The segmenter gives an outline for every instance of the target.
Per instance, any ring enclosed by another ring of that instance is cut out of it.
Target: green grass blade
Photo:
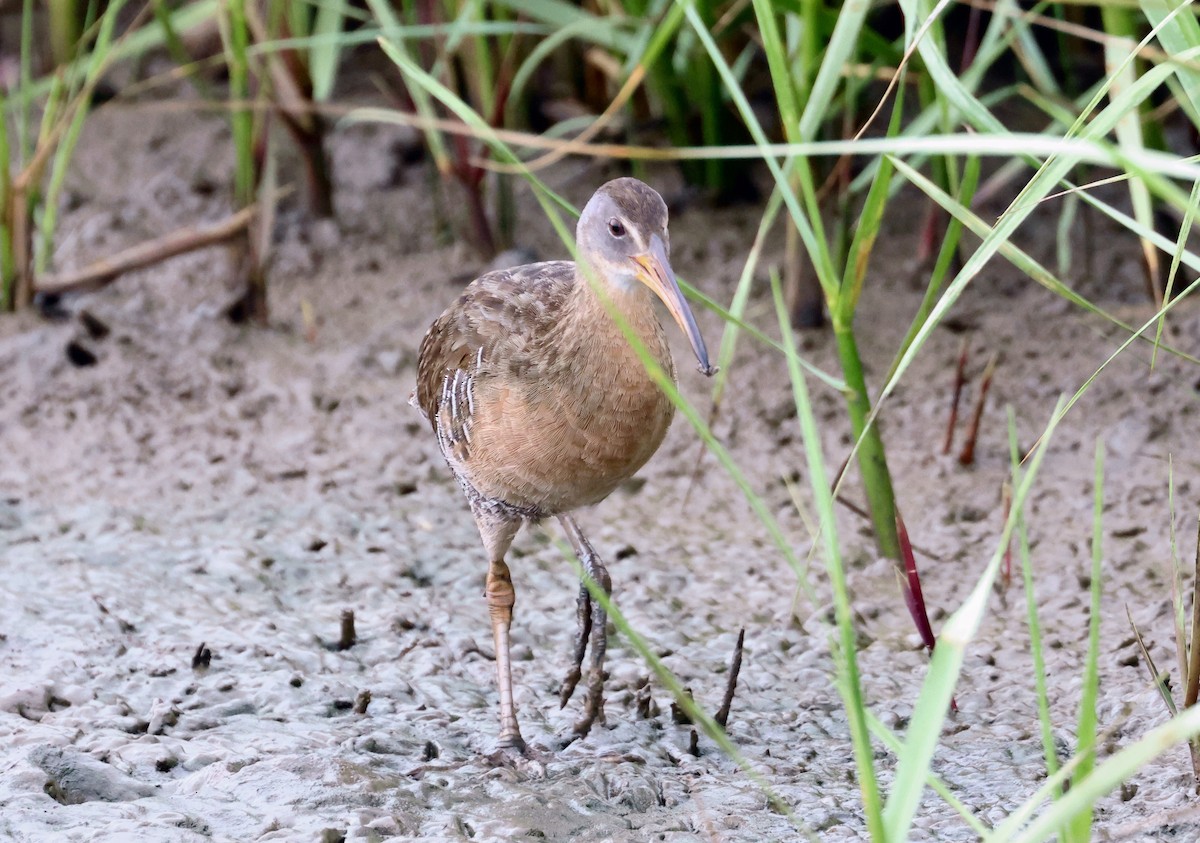
[[[1177,515],[1173,466],[1173,456],[1168,453],[1168,495],[1169,519],[1169,536],[1171,563],[1173,619],[1173,625],[1177,659],[1181,677],[1186,680],[1190,657],[1186,623],[1187,617],[1184,596],[1182,572],[1178,550]]]
[[[1200,180],[1196,180],[1193,184],[1189,200],[1174,248],[1171,253],[1172,257],[1166,285],[1163,294],[1164,299],[1169,300],[1173,293],[1180,263],[1185,253],[1189,235],[1192,230],[1197,208],[1200,204]],[[1151,364],[1152,369],[1157,359],[1157,353],[1165,327],[1165,319],[1160,319],[1156,327],[1155,340],[1155,349]]]
[[[827,104],[833,100],[835,90],[841,81],[845,65],[856,52],[861,31],[866,17],[872,5],[861,0],[852,0],[841,5],[834,29],[827,42],[825,52],[800,118],[797,135],[798,140],[809,140],[815,137],[822,121],[826,118]]]
[[[1023,510],[1017,511],[1016,529],[1026,602],[1027,622],[1029,631],[1039,725],[1048,776],[1053,776],[1060,767],[1053,731],[1053,722],[1051,718],[1044,645],[1042,640],[1028,534],[1028,524]],[[1007,411],[1011,465],[1014,486],[1018,483],[1022,473],[1015,413],[1010,406]],[[1056,790],[1054,796],[1060,796],[1062,791]]]
[[[795,65],[791,59],[778,27],[777,10],[769,0],[753,0],[759,34],[766,57],[785,137],[795,141],[801,138],[797,134],[800,122],[797,85],[793,75]],[[807,25],[812,26],[811,20]]]
[[[1184,60],[1183,56],[1200,46],[1200,24],[1191,10],[1192,3],[1170,0],[1141,0],[1140,7],[1157,32],[1157,38],[1166,52],[1168,61],[1172,62],[1185,98],[1194,113],[1200,112],[1200,71],[1194,61]]]
[[[81,89],[72,102],[73,112],[65,133],[55,149],[48,182],[42,205],[42,213],[38,231],[38,240],[34,255],[34,276],[41,274],[46,270],[56,230],[59,200],[68,167],[89,112],[92,92],[103,71],[109,64],[118,17],[125,0],[112,0],[105,9],[88,61],[86,72]]]
[[[1088,647],[1086,656],[1077,728],[1077,743],[1076,754],[1083,758],[1072,778],[1072,788],[1085,780],[1092,772],[1095,761],[1097,726],[1097,706],[1099,690],[1099,675],[1098,670],[1101,622],[1103,513],[1104,503],[1104,450],[1102,440],[1097,440],[1095,454],[1094,498]],[[1091,805],[1087,804],[1074,815],[1067,827],[1071,839],[1084,843],[1090,839],[1093,818]]]
[[[723,445],[716,438],[697,410],[678,391],[671,379],[648,354],[638,338],[615,312],[616,320],[653,377],[681,413],[692,425],[738,486],[752,511],[758,516],[782,555],[802,583],[807,584],[807,568],[798,558],[770,510]],[[414,83],[434,96],[461,119],[476,129],[481,139],[490,145],[499,159],[520,165],[516,155],[496,134],[494,129],[464,101],[413,62],[389,41],[381,38],[380,43],[385,52]],[[559,212],[564,209],[577,216],[577,211],[533,174],[525,171],[525,177],[535,189],[535,195],[563,243],[574,255],[575,245],[573,234],[564,224]]]
[[[309,69],[312,82],[312,98],[314,102],[325,102],[330,98],[335,83],[343,41],[339,38],[345,18],[345,0],[322,0],[316,11],[313,23],[312,34],[315,39],[309,50]]]
[[[904,840],[908,838],[914,816],[920,801],[933,756],[961,669],[966,648],[979,629],[986,611],[993,584],[1011,538],[1019,513],[1024,506],[1047,450],[1048,442],[1066,410],[1065,402],[1061,398],[1029,460],[1029,467],[1014,488],[1013,502],[997,548],[968,597],[946,622],[941,631],[907,731],[904,750],[899,756],[892,789],[883,810],[888,840]]]
[[[1130,333],[1135,338],[1151,339],[1141,336],[1145,326],[1138,329],[1109,313],[1069,287],[1009,240],[996,238],[996,250],[1033,280],[1060,296]],[[984,239],[985,244],[992,239],[996,230],[964,206],[950,197],[928,179],[914,170],[902,161],[896,160],[896,169],[976,234]],[[894,383],[899,377],[899,361],[909,356],[911,352],[906,349],[893,367],[893,374],[889,377],[888,384]],[[916,332],[916,336],[928,333],[930,323],[927,319]],[[1190,356],[1178,350],[1162,346],[1186,359],[1193,360]],[[934,311],[943,306],[943,299],[935,306]]]
[[[1048,839],[1072,817],[1089,808],[1095,801],[1114,789],[1167,750],[1185,742],[1200,733],[1200,706],[1183,711],[1180,716],[1153,730],[1137,742],[1124,748],[1095,768],[1085,780],[1079,782],[1032,822],[1025,826],[1027,815],[1013,816],[997,827],[988,839],[994,843],[1038,843]],[[1042,795],[1040,790],[1030,801]]]
[[[439,172],[443,174],[449,173],[452,165],[444,140],[440,132],[430,126],[423,130],[429,152]],[[387,0],[367,0],[367,5],[374,14],[385,32],[402,32],[403,28]],[[410,94],[418,114],[427,118],[436,118],[436,113],[428,92],[424,87],[419,85],[410,88]],[[396,39],[380,42],[386,52],[402,55],[407,62],[414,64],[402,39]]]
[[[948,805],[957,812],[980,840],[990,835],[990,829],[976,816],[972,809],[960,800],[943,780],[930,771],[926,783]],[[872,713],[868,709],[866,716],[872,733],[889,751],[898,756],[903,750],[903,745],[899,738]]]
[[[872,840],[885,841],[881,799],[875,769],[865,702],[857,664],[854,619],[837,537],[833,495],[825,468],[820,437],[802,369],[799,365],[794,338],[777,272],[773,271],[771,277],[772,291],[785,349],[795,405],[804,443],[814,501],[819,516],[820,534],[833,593],[838,635],[837,659],[839,674],[838,686],[849,721],[853,748],[867,827]]]
[[[1119,39],[1110,37],[1105,43],[1104,50],[1112,93],[1118,94],[1136,81],[1136,63],[1126,60],[1128,43],[1134,41],[1135,29],[1132,12],[1104,3],[1100,9],[1105,29],[1111,36],[1123,36]],[[1118,147],[1125,157],[1134,157],[1145,149],[1141,112],[1135,109],[1123,115],[1117,122],[1115,130]],[[1144,227],[1153,228],[1153,211],[1149,189],[1142,180],[1133,177],[1128,183],[1133,215]],[[1153,286],[1155,301],[1161,304],[1161,293],[1157,285],[1158,254],[1148,240],[1141,239],[1143,258]]]
[[[713,741],[724,754],[740,766],[749,779],[759,787],[774,809],[780,811],[807,837],[815,843],[818,838],[795,815],[785,801],[776,794],[766,779],[745,756],[716,720],[696,702],[669,668],[664,664],[648,641],[631,625],[618,606],[587,572],[568,545],[557,539],[555,542],[563,556],[570,560],[579,579],[585,584],[593,598],[602,606],[613,625],[647,664],[660,683],[673,697],[676,704],[703,733]]]

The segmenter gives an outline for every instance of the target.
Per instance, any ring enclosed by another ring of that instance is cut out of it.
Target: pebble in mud
[[[158,789],[141,782],[100,761],[74,749],[50,746],[34,747],[28,757],[30,762],[47,774],[46,792],[63,805],[76,805],[93,801],[113,802],[130,801],[155,795]]]

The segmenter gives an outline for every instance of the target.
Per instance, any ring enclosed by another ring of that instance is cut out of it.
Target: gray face
[[[660,195],[641,181],[630,178],[622,178],[607,183],[597,190],[582,213],[577,230],[577,238],[580,258],[588,263],[612,284],[629,285],[636,283],[637,265],[632,261],[633,256],[649,254],[651,248],[651,239],[655,234],[661,240],[664,249],[669,255],[669,239],[667,231],[667,208]]]

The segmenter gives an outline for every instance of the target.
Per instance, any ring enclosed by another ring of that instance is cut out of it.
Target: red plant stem
[[[928,651],[932,655],[936,642],[924,600],[912,545],[900,512],[897,507],[896,512],[896,522],[897,534],[904,566],[904,577],[899,579],[909,611]],[[952,712],[958,712],[956,697],[951,696],[950,707]]]
[[[912,545],[902,518],[897,508],[896,523],[904,570],[901,585],[909,611],[928,651],[932,653],[935,646],[935,638],[927,613]]]
[[[948,455],[952,446],[954,431],[956,427],[961,396],[965,383],[965,369],[968,361],[969,347],[965,337],[961,344],[956,368],[951,407],[944,441],[942,453]]]

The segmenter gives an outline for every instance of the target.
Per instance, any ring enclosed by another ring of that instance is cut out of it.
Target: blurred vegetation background
[[[719,462],[734,474],[804,587],[810,574],[712,431],[737,343],[749,334],[786,359],[808,449],[822,560],[837,594],[834,638],[866,818],[874,840],[904,839],[926,783],[953,799],[929,772],[937,736],[950,705],[964,650],[987,605],[975,595],[951,619],[956,636],[934,638],[875,418],[936,325],[989,260],[1007,259],[1037,283],[1123,330],[1119,353],[1134,342],[1160,343],[1167,312],[1191,290],[1200,259],[1190,247],[1200,186],[1200,27],[1192,4],[1170,0],[1051,2],[916,0],[354,0],[3,0],[0,17],[0,311],[24,308],[55,295],[106,282],[122,270],[217,241],[238,249],[241,294],[229,316],[267,325],[272,222],[291,185],[313,219],[336,214],[337,173],[330,170],[325,139],[344,120],[388,121],[416,127],[423,142],[395,153],[424,164],[441,215],[433,224],[487,260],[516,244],[518,192],[531,189],[570,245],[569,206],[538,175],[571,155],[607,159],[636,176],[652,161],[676,166],[683,189],[673,203],[745,205],[760,221],[735,292],[728,302],[689,292],[725,320],[717,378],[706,414],[672,393]],[[188,231],[71,276],[54,275],[56,223],[69,163],[89,114],[114,98],[177,98],[220,111],[230,124],[235,156],[228,176],[229,220]],[[880,554],[894,560],[907,602],[934,659],[904,746],[871,717],[860,691],[854,659],[854,620],[841,571],[830,477],[816,442],[805,382],[815,376],[841,390],[855,441],[853,452]],[[867,384],[855,332],[862,289],[888,267],[872,267],[871,250],[890,212],[921,216],[916,253],[926,295],[882,383]],[[1003,827],[976,829],[991,839],[1089,839],[1093,798],[1152,757],[1144,753],[1090,778],[1096,723],[1081,716],[1078,755],[1064,764],[1047,745],[1048,788]],[[1070,285],[1075,263],[1089,261],[1079,230],[1100,215],[1120,224],[1141,262],[1149,320],[1130,326]],[[1011,538],[1022,533],[1023,506],[1049,435],[1077,396],[1061,405],[1031,454],[1014,454],[1011,504],[1004,533],[977,593],[986,596]],[[825,325],[836,336],[840,373],[818,372],[797,354],[790,329]],[[1044,204],[1058,221],[1053,266],[1037,262],[1013,235]],[[749,292],[772,274],[779,326],[746,323]],[[876,778],[872,739],[896,746],[902,761],[886,795]],[[766,237],[782,228],[785,257],[778,267],[758,266]],[[1155,747],[1196,734],[1194,710],[1173,723]],[[1002,216],[988,221],[974,211],[984,198],[1009,204]],[[166,56],[173,70],[153,76],[139,72],[148,56]],[[696,712],[705,729],[737,758],[716,722]],[[116,88],[109,72],[131,67]],[[1094,647],[1084,673],[1094,679]],[[1052,806],[1029,823],[1047,796]]]

